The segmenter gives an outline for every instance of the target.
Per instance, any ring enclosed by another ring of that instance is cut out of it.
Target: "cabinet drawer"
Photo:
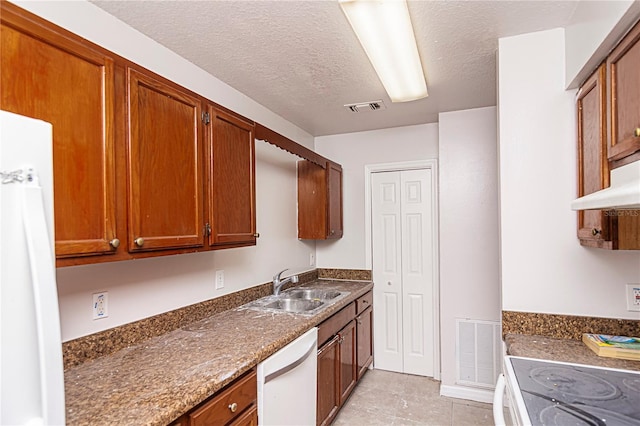
[[[256,372],[252,371],[251,373],[228,387],[203,405],[195,410],[190,415],[190,426],[225,425],[244,412],[247,408],[256,403],[257,397],[257,385]]]
[[[373,302],[373,295],[372,291],[370,291],[356,300],[356,310],[357,314],[364,312],[367,308],[372,306]]]
[[[356,316],[356,303],[352,302],[340,311],[319,325],[318,330],[318,346],[322,346],[329,339],[336,334]]]

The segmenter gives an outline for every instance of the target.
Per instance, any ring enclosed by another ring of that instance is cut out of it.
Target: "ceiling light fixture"
[[[392,102],[405,102],[423,98],[428,96],[424,73],[421,63],[410,18],[406,0],[338,0],[342,9],[363,47]]]

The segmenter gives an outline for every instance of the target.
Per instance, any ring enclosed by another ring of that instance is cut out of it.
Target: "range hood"
[[[571,203],[571,209],[576,210],[640,209],[640,160],[612,170],[611,169],[610,180],[610,187],[579,198],[575,200]]]

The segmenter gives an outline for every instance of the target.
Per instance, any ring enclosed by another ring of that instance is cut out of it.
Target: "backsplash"
[[[192,305],[86,336],[63,343],[63,357],[65,370],[69,368],[137,344],[147,339],[167,333],[217,313],[237,307],[252,301],[272,294],[273,290],[272,282],[268,282],[250,288]],[[299,285],[319,279],[337,279],[361,281],[371,281],[371,271],[363,270],[323,269],[318,269],[299,274]],[[282,290],[294,286],[289,282]]]
[[[341,280],[368,281],[372,281],[372,271],[370,270],[337,269],[317,269],[319,278]]]
[[[507,311],[502,311],[502,331],[503,337],[509,334],[538,335],[557,338],[581,340],[583,333],[591,333],[630,336],[640,336],[640,320],[633,320],[564,315]]]

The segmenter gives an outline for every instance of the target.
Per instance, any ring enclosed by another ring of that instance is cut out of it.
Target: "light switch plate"
[[[220,289],[224,288],[224,270],[216,270],[215,275],[215,289]]]

